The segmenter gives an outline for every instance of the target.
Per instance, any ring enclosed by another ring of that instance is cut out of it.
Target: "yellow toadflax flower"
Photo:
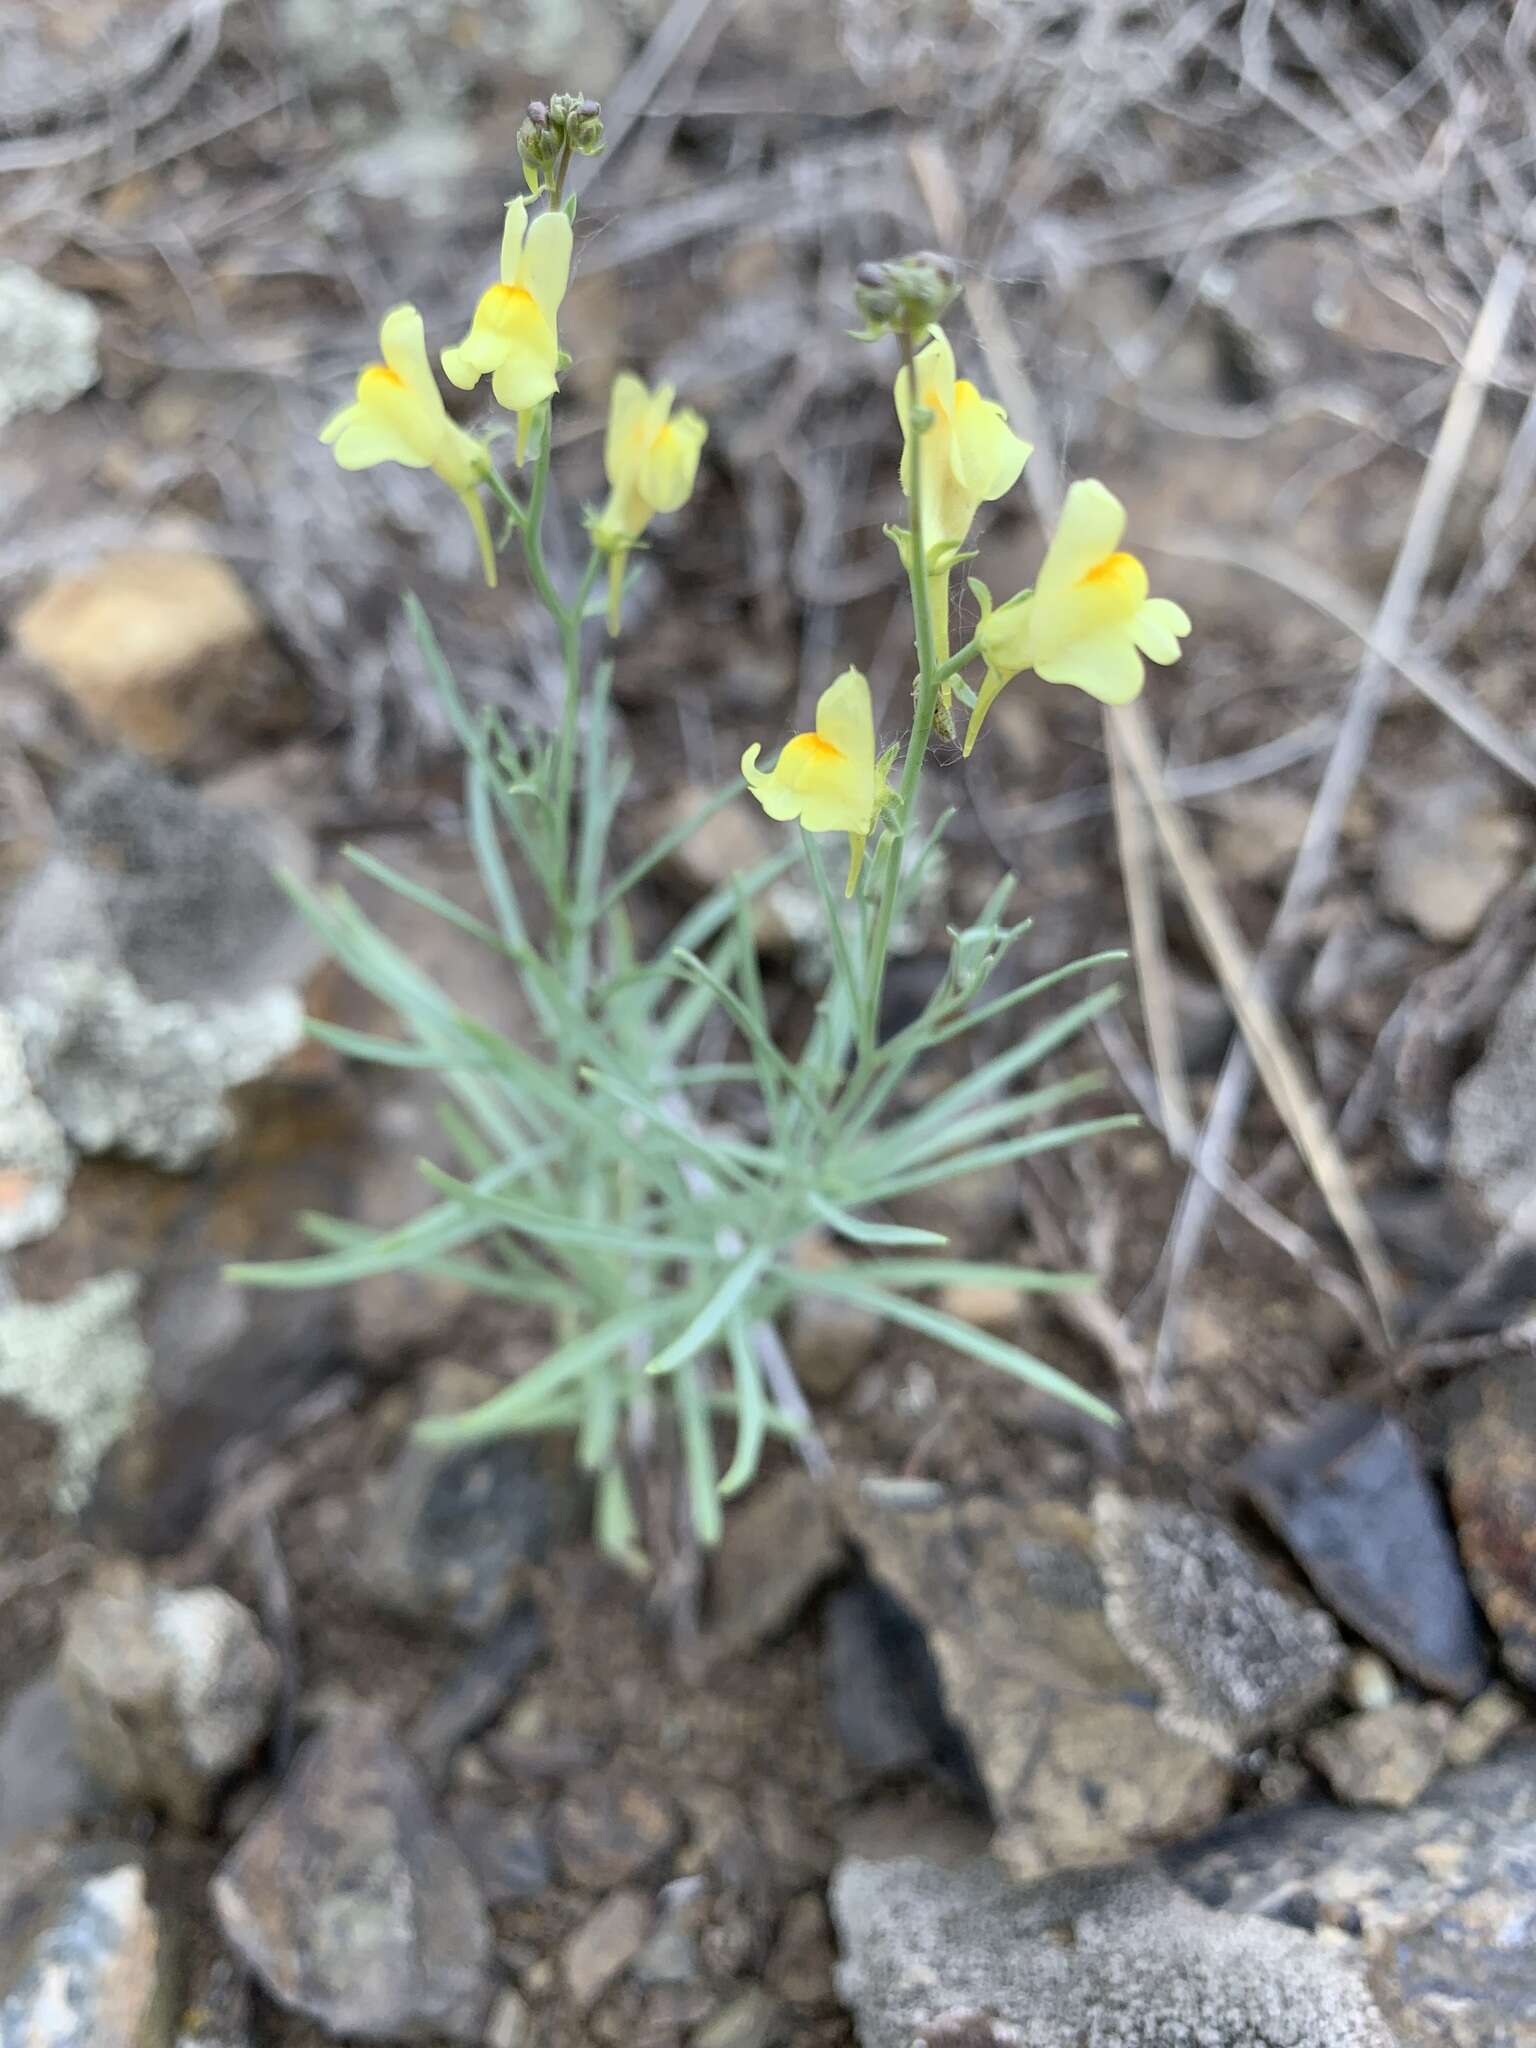
[[[692,493],[708,426],[699,414],[686,406],[673,413],[674,387],[664,384],[652,392],[637,375],[626,371],[614,378],[603,457],[611,494],[602,511],[590,520],[593,545],[610,557],[609,629],[616,634],[625,555],[644,533],[653,515],[679,510]]]
[[[1109,705],[1128,703],[1140,693],[1144,680],[1143,656],[1165,666],[1180,658],[1179,639],[1191,631],[1191,619],[1177,603],[1148,596],[1148,576],[1139,558],[1117,549],[1127,521],[1123,505],[1101,482],[1086,479],[1070,486],[1034,592],[984,616],[976,634],[989,669],[969,725],[964,750],[969,755],[990,705],[1009,679],[1029,667],[1047,682],[1073,685]]]
[[[786,743],[773,770],[764,773],[755,766],[761,748],[755,743],[743,755],[740,767],[749,787],[770,818],[782,822],[798,820],[808,832],[847,831],[851,843],[847,895],[852,896],[878,808],[878,783],[873,717],[868,682],[861,672],[850,667],[819,697],[814,732],[797,735]]]
[[[917,462],[924,546],[931,564],[937,547],[942,567],[930,572],[929,595],[936,650],[941,661],[948,656],[949,579],[953,556],[962,549],[980,504],[1001,498],[1018,480],[1032,447],[1012,432],[1001,404],[983,397],[971,381],[956,378],[953,350],[939,327],[915,359],[917,402],[931,417],[931,423],[918,438],[913,427],[909,374],[904,365],[896,380],[895,403],[904,438],[901,487],[912,497],[914,441],[921,438]]]
[[[500,282],[488,288],[479,299],[469,333],[459,346],[442,352],[444,374],[460,389],[471,390],[488,374],[497,403],[518,416],[518,461],[522,460],[532,411],[555,392],[560,361],[556,318],[569,281],[573,242],[571,222],[562,209],[547,210],[529,224],[526,197],[508,203],[501,255]]]
[[[413,468],[429,468],[457,493],[474,527],[488,586],[497,582],[494,551],[478,488],[489,464],[484,446],[450,419],[428,361],[422,317],[413,305],[392,308],[380,326],[380,346],[384,362],[367,366],[358,377],[354,402],[334,415],[321,431],[320,440],[331,446],[340,467],[353,471],[392,461]]]

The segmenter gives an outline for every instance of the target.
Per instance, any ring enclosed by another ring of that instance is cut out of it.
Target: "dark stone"
[[[492,1932],[482,1897],[462,1850],[437,1817],[424,1780],[377,1710],[362,1708],[332,1723],[308,1742],[279,1792],[232,1851],[213,1882],[213,1902],[226,1938],[278,2002],[343,2036],[386,2041],[479,2040],[491,1993]]]
[[[357,1568],[373,1595],[390,1608],[418,1620],[446,1622],[467,1635],[480,1636],[495,1630],[525,1585],[528,1566],[543,1559],[550,1540],[553,1509],[539,1446],[511,1436],[457,1450],[409,1440],[373,1495]],[[443,1360],[427,1373],[422,1412],[433,1416],[467,1411],[496,1390],[497,1383],[474,1369]]]
[[[0,1717],[0,1854],[27,1835],[65,1826],[104,1810],[108,1802],[106,1793],[93,1782],[77,1749],[63,1696],[55,1679],[42,1678],[18,1691]]]
[[[1525,1358],[1499,1361],[1470,1376],[1458,1390],[1463,1414],[1452,1426],[1448,1465],[1451,1502],[1464,1557],[1479,1601],[1498,1636],[1505,1664],[1524,1685],[1536,1685],[1536,1365]]]
[[[1529,1935],[1536,1912],[1536,1746],[1526,1743],[1475,1769],[1446,1774],[1410,1809],[1400,1812],[1347,1811],[1321,1801],[1231,1821],[1208,1838],[1164,1858],[1171,1875],[1205,1902],[1242,1914],[1257,1912],[1285,1921],[1304,1909],[1319,1926],[1350,1942],[1401,2048],[1536,2048],[1536,1947]]]
[[[574,1780],[555,1806],[552,1823],[553,1847],[569,1881],[596,1891],[606,1891],[642,1876],[656,1874],[667,1861],[683,1833],[682,1815],[670,1796],[658,1786],[620,1769],[612,1768]]]
[[[986,1798],[963,1738],[946,1714],[939,1680],[924,1634],[904,1608],[874,1580],[862,1574],[832,1592],[826,1604],[823,1667],[829,1714],[848,1759],[860,1770],[882,1777],[916,1772],[933,1775],[962,1789],[984,1811]]]
[[[1399,1421],[1374,1409],[1339,1403],[1325,1410],[1302,1436],[1263,1446],[1244,1461],[1237,1475],[1251,1499],[1303,1568],[1316,1589],[1344,1621],[1426,1688],[1460,1701],[1472,1697],[1488,1680],[1488,1664],[1475,1609],[1440,1500],[1424,1470],[1415,1442]]]
[[[549,1845],[537,1820],[520,1809],[498,1806],[485,1799],[466,1797],[453,1803],[449,1810],[449,1822],[475,1871],[487,1901],[492,1905],[535,1898],[547,1889],[553,1876]]]
[[[492,1634],[469,1651],[452,1678],[433,1695],[414,1722],[408,1740],[424,1769],[435,1782],[442,1781],[457,1750],[495,1720],[546,1647],[547,1637],[540,1613],[531,1601],[521,1601]]]

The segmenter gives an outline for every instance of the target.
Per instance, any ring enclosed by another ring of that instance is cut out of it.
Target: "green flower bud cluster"
[[[941,318],[959,292],[955,266],[949,258],[932,252],[918,252],[900,257],[862,265],[855,274],[854,301],[866,325],[857,338],[873,340],[889,332],[920,339]]]
[[[604,135],[600,104],[578,93],[558,93],[548,101],[532,101],[517,134],[517,148],[531,190],[558,191],[571,154],[596,155],[603,147]]]

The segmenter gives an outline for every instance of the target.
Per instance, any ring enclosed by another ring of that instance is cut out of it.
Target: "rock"
[[[1526,1709],[1520,1699],[1505,1685],[1494,1683],[1462,1710],[1446,1741],[1446,1762],[1457,1769],[1483,1763],[1504,1741],[1527,1721]]]
[[[1525,1236],[1536,1234],[1536,1046],[1536,969],[1534,965],[1505,1000],[1482,1056],[1460,1081],[1452,1094],[1449,1159],[1452,1170],[1484,1217],[1497,1229],[1517,1225]]]
[[[1021,1876],[1112,1863],[1212,1824],[1228,1803],[1232,1781],[1226,1765],[1160,1722],[1145,1679],[1120,1648],[1105,1618],[1091,1522],[1073,1509],[1046,1499],[1020,1504],[984,1497],[881,1507],[859,1493],[845,1503],[851,1530],[873,1575],[922,1630],[941,1684],[947,1713],[967,1742],[999,1828],[998,1852]]]
[[[831,1902],[841,1941],[840,1992],[854,2013],[862,2048],[905,2048],[941,2042],[956,2048],[1189,2048],[1393,2048],[1392,2037],[1357,1975],[1315,1937],[1253,1915],[1227,1916],[1207,1909],[1156,1875],[1137,1873],[1090,1879],[1074,1874],[1019,1888],[997,1864],[984,1860],[949,1869],[914,1856],[888,1862],[848,1859],[835,1874]]]
[[[975,1327],[998,1335],[1009,1336],[1018,1328],[1021,1296],[1016,1288],[974,1283],[954,1283],[939,1290],[938,1305],[943,1312]]]
[[[97,351],[100,319],[93,302],[82,294],[61,290],[36,272],[18,263],[0,263],[0,431],[13,419],[26,412],[54,413],[94,385],[99,374]]]
[[[707,1644],[710,1660],[732,1660],[777,1636],[794,1622],[814,1592],[845,1563],[846,1543],[824,1488],[802,1470],[792,1469],[758,1484],[747,1500],[728,1517],[713,1573],[712,1623]]]
[[[492,1933],[483,1900],[462,1852],[434,1813],[426,1785],[376,1709],[356,1709],[310,1738],[281,1789],[227,1858],[213,1882],[213,1902],[225,1936],[278,2002],[339,2034],[383,2041],[479,2040],[491,1993]]]
[[[723,2008],[693,2035],[693,2048],[776,2048],[789,2039],[788,2016],[784,2008],[760,1988],[751,1988]]]
[[[228,1091],[268,1071],[302,1041],[304,1010],[295,992],[280,987],[266,990],[237,1005],[149,1001],[126,973],[78,961],[58,963],[39,975],[11,1010],[37,1094],[79,1152],[115,1153],[175,1171],[187,1170],[230,1135],[235,1126],[224,1099]]]
[[[9,1398],[58,1430],[53,1498],[60,1511],[72,1512],[83,1506],[102,1458],[127,1427],[152,1362],[133,1315],[140,1285],[133,1274],[119,1271],[88,1282],[60,1302],[14,1302],[0,1307],[0,1399]]]
[[[492,2008],[486,2027],[485,2048],[531,2048],[533,2020],[528,2004],[516,1990],[508,1989],[499,1994]]]
[[[26,1836],[63,1828],[93,1816],[105,1805],[100,1788],[93,1783],[77,1750],[62,1694],[54,1678],[45,1676],[16,1692],[0,1717],[0,1857]]]
[[[121,1799],[154,1805],[189,1827],[204,1824],[223,1780],[250,1760],[269,1729],[280,1684],[280,1663],[249,1611],[216,1586],[176,1589],[157,1585],[135,1563],[120,1561],[103,1566],[67,1608],[57,1676],[81,1757],[98,1780]]]
[[[1307,1575],[1317,1592],[1346,1623],[1427,1689],[1462,1701],[1486,1683],[1487,1664],[1476,1613],[1440,1501],[1424,1472],[1417,1447],[1400,1421],[1372,1409],[1341,1403],[1324,1410],[1301,1436],[1262,1446],[1245,1461],[1238,1474],[1250,1497]]]
[[[1524,835],[1520,821],[1500,804],[1498,791],[1478,777],[1445,780],[1437,777],[1414,784],[1401,793],[1378,844],[1376,871],[1378,897],[1390,913],[1415,925],[1428,938],[1449,945],[1471,939],[1495,898],[1508,886],[1518,866]]]
[[[845,1389],[874,1355],[883,1325],[882,1318],[872,1310],[830,1295],[798,1293],[792,1298],[786,1322],[786,1341],[797,1379],[808,1394],[829,1399]],[[813,1236],[797,1248],[796,1263],[804,1267],[837,1268],[849,1263],[827,1240]]]
[[[1528,1358],[1498,1361],[1480,1369],[1457,1389],[1465,1413],[1453,1424],[1447,1463],[1450,1499],[1462,1551],[1480,1604],[1498,1636],[1503,1659],[1515,1677],[1528,1686],[1536,1682],[1536,1508],[1536,1379]]]
[[[494,1721],[545,1649],[547,1639],[541,1615],[530,1600],[515,1608],[490,1636],[475,1646],[450,1679],[424,1706],[410,1730],[410,1745],[430,1778],[441,1781],[460,1747]]]
[[[118,755],[94,765],[69,786],[59,806],[58,843],[18,892],[0,938],[0,1000],[26,993],[37,971],[61,961],[88,961],[103,970],[122,969],[151,1002],[237,1003],[274,986],[299,983],[319,958],[318,942],[272,875],[280,866],[306,879],[314,863],[302,833],[274,813],[212,802],[130,756]]]
[[[998,1166],[959,1174],[914,1193],[897,1196],[887,1205],[891,1219],[900,1225],[938,1232],[948,1239],[948,1257],[984,1258],[992,1252],[1018,1211],[1018,1184],[1012,1169]]]
[[[28,1073],[21,1036],[12,1020],[0,1011],[0,1254],[48,1234],[64,1215],[66,1193],[74,1171],[74,1157],[61,1126],[34,1091]]]
[[[571,1883],[603,1892],[660,1870],[683,1836],[682,1814],[665,1790],[617,1766],[581,1775],[570,1782],[552,1811],[551,1842],[563,1871]]]
[[[494,1905],[538,1897],[548,1888],[553,1875],[549,1847],[537,1819],[519,1810],[496,1806],[485,1800],[465,1797],[454,1802],[449,1817],[453,1832],[471,1863],[487,1903]]]
[[[58,574],[15,616],[15,644],[53,675],[101,728],[154,760],[185,762],[200,755],[239,714],[256,670],[271,671],[272,659],[255,606],[230,568],[216,558],[198,553],[136,549],[106,556],[84,570]]]
[[[253,2021],[254,1998],[248,1974],[227,1954],[220,1952],[202,1962],[185,2008],[175,2048],[255,2048],[256,2038]]]
[[[1353,1707],[1362,1711],[1390,1707],[1398,1699],[1399,1687],[1395,1674],[1385,1660],[1372,1652],[1358,1652],[1349,1659],[1340,1689],[1343,1696]]]
[[[696,1983],[702,1975],[697,1930],[708,1911],[703,1879],[696,1875],[674,1880],[662,1889],[658,1921],[634,1963],[633,1973],[637,1981],[648,1986],[684,1986]]]
[[[1242,1914],[1254,1911],[1324,1929],[1335,1948],[1358,1956],[1400,2048],[1532,2048],[1536,2041],[1536,1951],[1528,1937],[1536,1896],[1536,1752],[1528,1743],[1494,1764],[1442,1776],[1417,1805],[1401,1812],[1350,1811],[1322,1801],[1230,1822],[1209,1839],[1169,1859],[1177,1880],[1209,1903]]]
[[[1270,1583],[1253,1554],[1216,1519],[1175,1505],[1131,1499],[1110,1488],[1101,1488],[1094,1503],[1097,1544],[1105,1588],[1105,1618],[1122,1649],[1159,1686],[1161,1723],[1220,1754],[1234,1756],[1261,1737],[1292,1728],[1329,1694],[1345,1659],[1344,1646],[1330,1617],[1283,1594]]]
[[[395,1611],[421,1620],[442,1621],[471,1636],[483,1636],[497,1627],[527,1583],[529,1566],[543,1559],[549,1542],[553,1509],[540,1446],[511,1436],[456,1449],[410,1440],[372,1489],[356,1569],[374,1597]],[[490,1375],[450,1360],[436,1362],[423,1378],[422,1415],[454,1414],[475,1407],[503,1384]]]
[[[1312,1733],[1304,1745],[1307,1757],[1325,1777],[1337,1798],[1349,1805],[1403,1808],[1414,1804],[1444,1764],[1453,1716],[1443,1703],[1400,1702],[1394,1705],[1354,1713]]]
[[[174,1948],[163,1915],[148,1902],[145,1869],[133,1851],[110,1843],[68,1847],[46,1838],[9,1857],[0,1874],[0,2041],[7,2048],[170,2048],[177,2000]]]
[[[984,1804],[974,1764],[964,1740],[946,1713],[942,1686],[924,1633],[901,1603],[865,1573],[833,1591],[826,1604],[823,1670],[830,1719],[846,1754],[858,1770],[880,1777],[922,1772],[945,1781]]]
[[[570,1997],[584,2010],[593,2005],[634,1959],[644,1943],[652,1912],[646,1895],[636,1890],[628,1889],[613,1891],[567,1941],[561,1953],[561,1972]]]
[[[802,1893],[787,1905],[767,1967],[767,1981],[793,2007],[816,2007],[834,2002],[832,1934],[824,1901],[820,1891]]]

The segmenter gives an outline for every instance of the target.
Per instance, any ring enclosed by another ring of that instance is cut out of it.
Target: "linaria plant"
[[[384,1231],[307,1217],[317,1255],[237,1272],[267,1288],[330,1285],[409,1268],[543,1314],[549,1338],[542,1360],[474,1411],[421,1424],[421,1435],[450,1446],[524,1432],[570,1432],[595,1485],[597,1537],[611,1556],[643,1564],[633,1481],[645,1452],[672,1431],[697,1538],[716,1541],[724,1502],[752,1481],[768,1438],[802,1434],[808,1417],[776,1327],[797,1296],[830,1296],[1107,1418],[1111,1411],[1047,1363],[936,1306],[935,1289],[969,1281],[1033,1292],[1082,1288],[1089,1277],[952,1257],[940,1232],[891,1220],[890,1203],[1135,1121],[1073,1112],[1099,1076],[1032,1082],[1037,1068],[1117,998],[1111,986],[1056,1008],[1040,999],[1116,954],[1100,954],[989,995],[1025,926],[1006,921],[1014,881],[1003,879],[974,923],[951,931],[947,969],[918,1015],[890,1034],[882,1030],[888,955],[896,921],[932,892],[943,819],[922,830],[922,785],[933,739],[951,735],[954,703],[969,707],[968,754],[999,691],[1025,670],[1117,705],[1141,689],[1143,657],[1172,662],[1190,622],[1120,546],[1125,514],[1102,483],[1074,484],[1034,588],[997,605],[979,582],[976,635],[948,653],[949,590],[979,508],[1014,489],[1029,453],[997,405],[960,376],[939,319],[955,294],[950,266],[926,255],[866,268],[856,283],[865,340],[894,348],[906,524],[890,530],[910,589],[916,666],[909,724],[882,752],[865,677],[852,665],[827,683],[811,730],[785,740],[770,768],[751,745],[735,782],[621,868],[611,850],[630,770],[614,743],[602,625],[620,642],[630,556],[692,495],[707,428],[696,412],[626,371],[614,381],[604,454],[610,496],[587,514],[588,560],[572,588],[552,573],[543,542],[575,203],[562,192],[572,154],[601,146],[599,110],[572,94],[534,107],[518,136],[529,192],[509,203],[499,271],[441,366],[461,390],[481,383],[516,421],[514,478],[446,412],[414,307],[384,317],[380,354],[323,435],[348,469],[392,462],[433,470],[466,508],[496,581],[488,501],[559,637],[566,688],[557,731],[526,729],[468,707],[417,604],[409,619],[464,753],[465,813],[487,900],[480,918],[355,850],[358,868],[455,925],[506,962],[537,1028],[525,1041],[463,1011],[342,892],[298,898],[341,963],[398,1016],[398,1037],[312,1024],[316,1036],[348,1056],[437,1075],[457,1171],[421,1165],[431,1204],[409,1225]],[[772,858],[730,878],[684,915],[654,952],[637,950],[631,897],[724,804],[756,800],[773,820],[800,828]],[[785,1044],[764,1001],[753,905],[781,876],[802,865],[825,913],[828,979],[804,1043]],[[921,1062],[993,1026],[1009,1041],[947,1084],[914,1090]],[[813,1232],[849,1248],[839,1263],[796,1257]]]

